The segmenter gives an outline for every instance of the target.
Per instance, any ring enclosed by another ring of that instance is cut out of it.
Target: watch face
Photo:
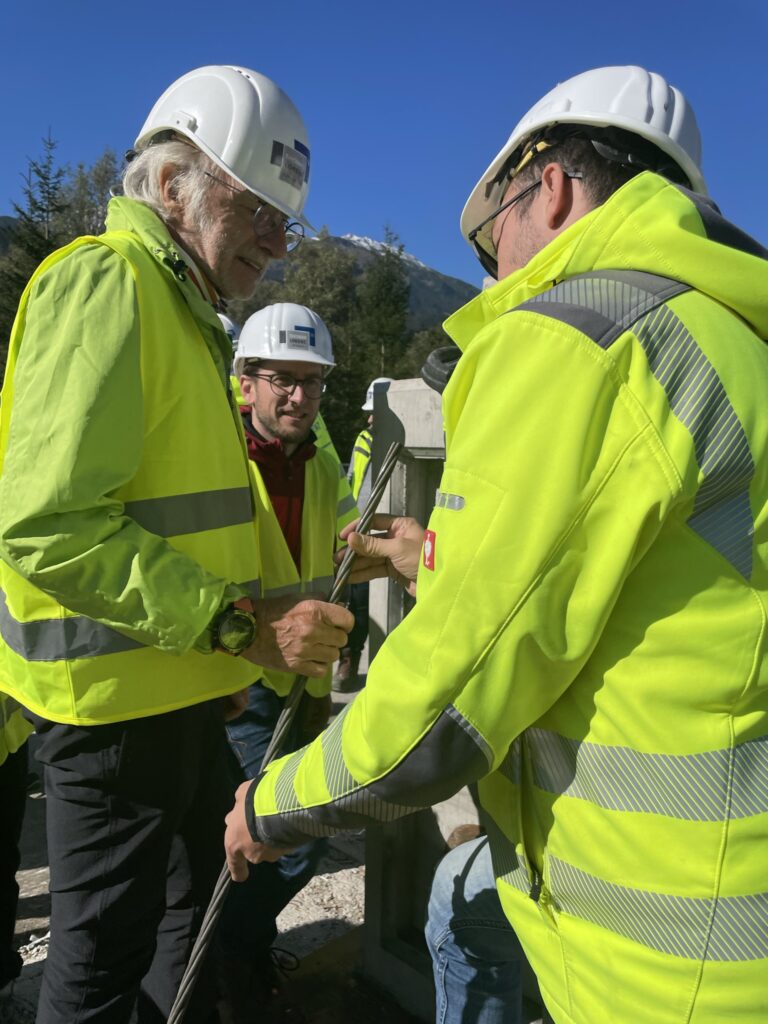
[[[254,617],[246,611],[233,607],[224,612],[219,621],[217,633],[217,645],[230,653],[239,654],[249,646],[254,640],[256,629]]]

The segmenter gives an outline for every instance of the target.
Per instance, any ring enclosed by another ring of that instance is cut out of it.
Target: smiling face
[[[247,192],[234,192],[212,178],[204,196],[204,215],[200,217],[171,198],[166,223],[171,233],[192,258],[221,296],[231,299],[246,299],[252,296],[270,260],[286,257],[286,242],[284,230],[278,227],[268,234],[257,238],[253,223],[254,212],[260,205],[258,198]]]
[[[304,379],[324,378],[324,367],[316,363],[301,361],[275,360],[261,360],[257,366],[259,377],[244,375],[239,378],[244,401],[251,406],[251,417],[253,425],[261,436],[270,440],[278,439],[283,442],[287,454],[291,454],[296,447],[308,437],[320,406],[320,397],[312,399],[306,397],[303,387],[297,386],[291,395],[275,392],[267,377],[284,374],[291,375],[299,385]]]

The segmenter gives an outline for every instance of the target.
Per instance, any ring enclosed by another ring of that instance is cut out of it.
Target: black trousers
[[[110,725],[75,727],[35,719],[39,735],[37,755],[45,770],[51,901],[51,935],[36,1024],[127,1024],[136,1004],[140,1024],[159,1024],[167,1018],[203,915],[223,863],[224,816],[234,802],[220,702],[209,702],[165,714]],[[206,962],[185,1020],[192,1024],[216,1020],[214,965]]]
[[[22,961],[14,946],[14,934],[19,891],[15,876],[20,862],[19,844],[26,801],[27,768],[28,760],[27,747],[25,743],[16,753],[9,755],[0,767],[0,812],[2,819],[0,826],[0,989],[21,973]]]

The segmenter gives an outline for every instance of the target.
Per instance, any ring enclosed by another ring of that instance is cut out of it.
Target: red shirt
[[[244,407],[240,409],[243,420],[249,457],[258,464],[276,516],[297,569],[301,573],[301,529],[305,482],[305,464],[317,453],[313,434],[298,446],[291,456],[287,456],[281,439],[265,440],[256,430],[252,423],[250,407]]]

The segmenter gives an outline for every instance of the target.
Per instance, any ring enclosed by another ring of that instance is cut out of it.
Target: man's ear
[[[542,196],[545,202],[545,215],[547,227],[554,232],[561,229],[572,211],[574,198],[573,194],[572,181],[558,163],[552,162],[545,167],[542,173]]]
[[[161,168],[159,177],[162,197],[165,208],[171,215],[178,211],[179,205],[177,179],[177,168],[174,164],[166,163]]]
[[[246,404],[248,405],[252,404],[254,396],[255,384],[251,377],[240,375],[239,380],[241,393]]]

